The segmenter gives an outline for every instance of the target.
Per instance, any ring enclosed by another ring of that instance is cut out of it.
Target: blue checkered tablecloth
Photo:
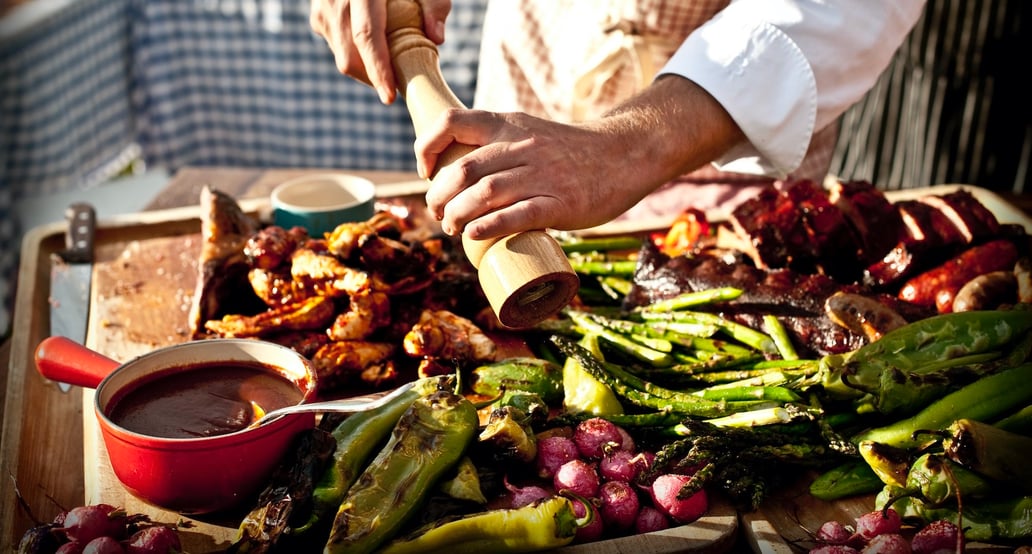
[[[309,29],[309,0],[35,0],[55,7],[50,15],[16,31],[0,22],[0,300],[0,337],[8,330],[20,238],[25,230],[18,228],[11,209],[22,199],[71,190],[87,190],[109,178],[138,154],[148,166],[174,171],[185,166],[316,167],[361,169],[414,170],[412,122],[402,102],[383,107],[372,89],[338,73],[327,45]],[[487,0],[454,0],[441,53],[442,74],[458,97],[469,106],[474,92],[482,17]]]
[[[148,162],[173,169],[187,165],[223,165],[411,170],[415,167],[412,143],[415,139],[410,117],[402,102],[381,106],[372,88],[340,75],[322,38],[310,32],[308,0],[274,2],[250,0],[131,0],[131,27],[133,94],[139,141]],[[486,0],[457,0],[448,21],[447,40],[441,49],[442,71],[459,99],[471,104],[475,82],[481,18]]]

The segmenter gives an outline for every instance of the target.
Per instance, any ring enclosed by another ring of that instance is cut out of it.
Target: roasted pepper
[[[1007,310],[977,311],[944,314],[913,322],[890,332],[844,357],[828,357],[823,378],[824,388],[835,396],[856,399],[858,411],[875,411],[887,414],[911,414],[948,392],[956,378],[948,372],[964,372],[972,378],[998,369],[988,362],[1006,357],[1008,349],[1017,345],[1032,328],[1032,311],[1025,309]]]
[[[1032,458],[1032,438],[1000,429],[991,425],[970,419],[960,419],[948,426],[942,445],[947,457],[957,463],[988,477],[1018,488],[1026,494],[1032,494],[1032,471],[1029,471],[1028,463]]]
[[[1026,541],[1032,538],[1032,520],[1029,516],[1032,511],[1032,496],[1021,496],[999,499],[995,498],[977,499],[964,502],[962,513],[954,506],[935,507],[916,498],[899,495],[899,491],[894,487],[887,487],[876,497],[875,508],[880,510],[889,505],[898,512],[905,521],[921,525],[938,520],[947,520],[963,528],[965,540],[986,542],[1017,541]]]
[[[935,401],[914,415],[885,426],[868,430],[853,436],[853,442],[859,444],[864,441],[872,441],[901,448],[917,447],[930,438],[922,433],[915,437],[917,431],[935,431],[942,430],[959,418],[967,418],[977,420],[991,420],[1027,404],[1032,400],[1032,361],[981,378]]]
[[[442,482],[440,486],[441,492],[454,499],[474,502],[478,504],[486,504],[487,500],[481,488],[480,476],[474,463],[468,456],[464,456],[455,467],[455,476]]]
[[[902,487],[906,485],[907,478],[913,459],[913,455],[910,450],[896,447],[872,441],[862,441],[858,446],[858,451],[863,459],[884,484]]]
[[[622,414],[624,410],[616,395],[610,387],[592,376],[573,356],[566,358],[563,367],[563,383],[564,395],[563,406],[566,411],[572,414],[590,414],[594,416],[603,416],[615,414]],[[578,343],[600,359],[601,355],[597,335],[584,335]]]
[[[336,444],[332,463],[323,473],[312,494],[312,512],[307,522],[295,529],[293,533],[303,533],[337,511],[345,495],[370,460],[389,438],[392,430],[403,414],[417,398],[429,394],[445,384],[444,378],[433,377],[419,380],[415,386],[379,409],[350,415],[332,431]]]
[[[534,431],[530,424],[530,417],[520,409],[514,406],[504,406],[491,411],[486,424],[479,436],[479,441],[491,444],[494,456],[498,461],[505,462],[530,463],[534,461],[537,455],[537,444]]]
[[[930,454],[923,454],[912,463],[905,482],[905,491],[910,496],[915,496],[934,507],[956,501],[959,496],[964,501],[974,498],[989,496],[993,491],[995,486],[993,482],[940,455]]]
[[[328,554],[345,552],[354,553],[372,552],[393,537],[423,502],[429,491],[461,460],[474,437],[479,422],[475,407],[466,398],[449,391],[439,391],[416,399],[396,425],[389,441],[370,463],[348,491],[339,508],[324,551]]]
[[[575,516],[573,500],[563,496],[554,496],[516,509],[497,509],[470,515],[424,528],[407,537],[395,540],[387,545],[380,554],[434,553],[438,552],[454,554],[517,553],[559,548],[571,543],[575,537],[577,529],[591,522],[594,510],[589,510],[582,519]]]
[[[472,370],[471,383],[471,390],[479,394],[492,397],[500,395],[504,391],[524,391],[538,394],[547,404],[558,404],[563,396],[562,369],[556,364],[548,360],[532,357],[511,357],[502,360],[481,365]]]

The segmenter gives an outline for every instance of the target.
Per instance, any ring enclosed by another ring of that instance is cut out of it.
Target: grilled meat
[[[310,240],[306,229],[297,226],[288,230],[278,226],[269,226],[257,231],[248,238],[244,246],[243,252],[252,268],[268,270],[276,269],[289,262],[291,254],[300,246],[304,245]]]
[[[207,330],[221,337],[256,337],[286,331],[325,329],[333,319],[335,311],[333,298],[324,296],[315,296],[298,302],[268,309],[254,315],[228,314],[219,319],[208,320],[204,325]]]
[[[393,357],[397,348],[394,344],[388,343],[357,340],[333,341],[321,347],[312,357],[312,363],[317,375],[320,390],[336,389],[346,385],[362,383],[376,387],[396,379],[398,375]]]
[[[1008,239],[996,239],[967,249],[959,255],[930,270],[924,272],[908,280],[899,291],[899,298],[922,306],[935,307],[940,314],[952,311],[954,297],[965,284],[980,275],[1002,270],[1012,270],[1017,262],[1019,254],[1014,242]]]
[[[192,339],[206,337],[205,322],[230,313],[252,314],[264,308],[264,303],[255,295],[250,293],[247,284],[247,274],[251,266],[243,252],[243,245],[259,228],[258,222],[244,212],[232,197],[209,186],[204,186],[200,196],[202,245],[198,266],[198,275],[191,304],[189,323]]]
[[[860,284],[841,284],[826,275],[801,273],[788,269],[761,269],[748,262],[729,260],[708,256],[667,256],[649,242],[642,247],[632,289],[625,298],[625,307],[629,309],[673,297],[683,293],[722,287],[737,287],[745,292],[735,301],[711,305],[708,309],[729,319],[760,329],[764,314],[774,314],[785,326],[799,352],[816,355],[847,352],[867,343],[869,339],[863,329],[852,330],[836,324],[826,315],[825,304],[830,296],[840,292],[856,294],[880,303],[906,321],[911,321],[932,315],[933,311],[903,302],[890,295],[872,292]]]
[[[729,223],[735,236],[728,238],[728,232],[718,233],[718,244],[740,249],[750,257],[756,267],[763,269],[787,268],[804,273],[822,273],[844,283],[862,283],[870,287],[887,290],[969,247],[994,239],[1004,233],[1015,234],[1024,233],[1000,224],[992,213],[967,190],[961,189],[948,193],[892,203],[870,183],[859,181],[834,183],[827,192],[811,181],[781,182],[739,205],[732,211]]]
[[[496,343],[475,324],[469,320],[446,310],[423,310],[418,321],[404,337],[403,344],[405,352],[414,357],[433,358],[448,360],[454,363],[463,363],[469,361],[485,361],[493,359],[497,349]]]
[[[377,331],[390,323],[391,305],[389,296],[384,292],[368,290],[350,295],[350,301],[347,310],[339,313],[327,331],[329,338],[336,341],[367,339]]]

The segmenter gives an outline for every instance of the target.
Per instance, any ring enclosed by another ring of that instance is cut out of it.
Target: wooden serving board
[[[93,391],[74,388],[65,394],[36,373],[32,358],[35,345],[48,334],[49,254],[62,248],[64,223],[36,228],[25,237],[19,279],[19,291],[0,441],[0,545],[12,545],[35,520],[47,521],[63,509],[84,503],[107,502],[167,523],[187,522],[180,534],[187,552],[213,552],[230,544],[239,518],[190,518],[154,508],[130,496],[112,474],[92,410]],[[87,346],[121,362],[153,349],[188,340],[187,318],[194,285],[200,242],[199,208],[189,207],[114,217],[100,222]],[[692,524],[660,532],[565,548],[561,551],[640,554],[674,552],[724,552],[748,543],[757,552],[805,552],[807,533],[829,518],[847,521],[873,508],[873,499],[861,498],[824,504],[805,493],[805,482],[772,498],[757,512],[738,515],[727,502],[716,498],[707,516]],[[1020,223],[1032,231],[1032,221],[997,196],[977,187],[967,187],[1005,223]],[[615,234],[664,228],[661,221],[605,227],[592,234]],[[892,199],[953,191],[958,185],[889,193]],[[264,198],[240,201],[246,211],[261,216],[269,208]],[[21,497],[32,514],[18,505]]]

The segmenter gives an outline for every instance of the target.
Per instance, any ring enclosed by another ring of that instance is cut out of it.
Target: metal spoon
[[[416,382],[412,381],[400,386],[387,394],[378,396],[370,395],[341,399],[292,405],[266,412],[250,424],[247,429],[255,428],[281,416],[295,413],[324,412],[354,413],[377,409],[413,388]],[[252,406],[256,415],[262,413],[261,408],[252,402]]]

